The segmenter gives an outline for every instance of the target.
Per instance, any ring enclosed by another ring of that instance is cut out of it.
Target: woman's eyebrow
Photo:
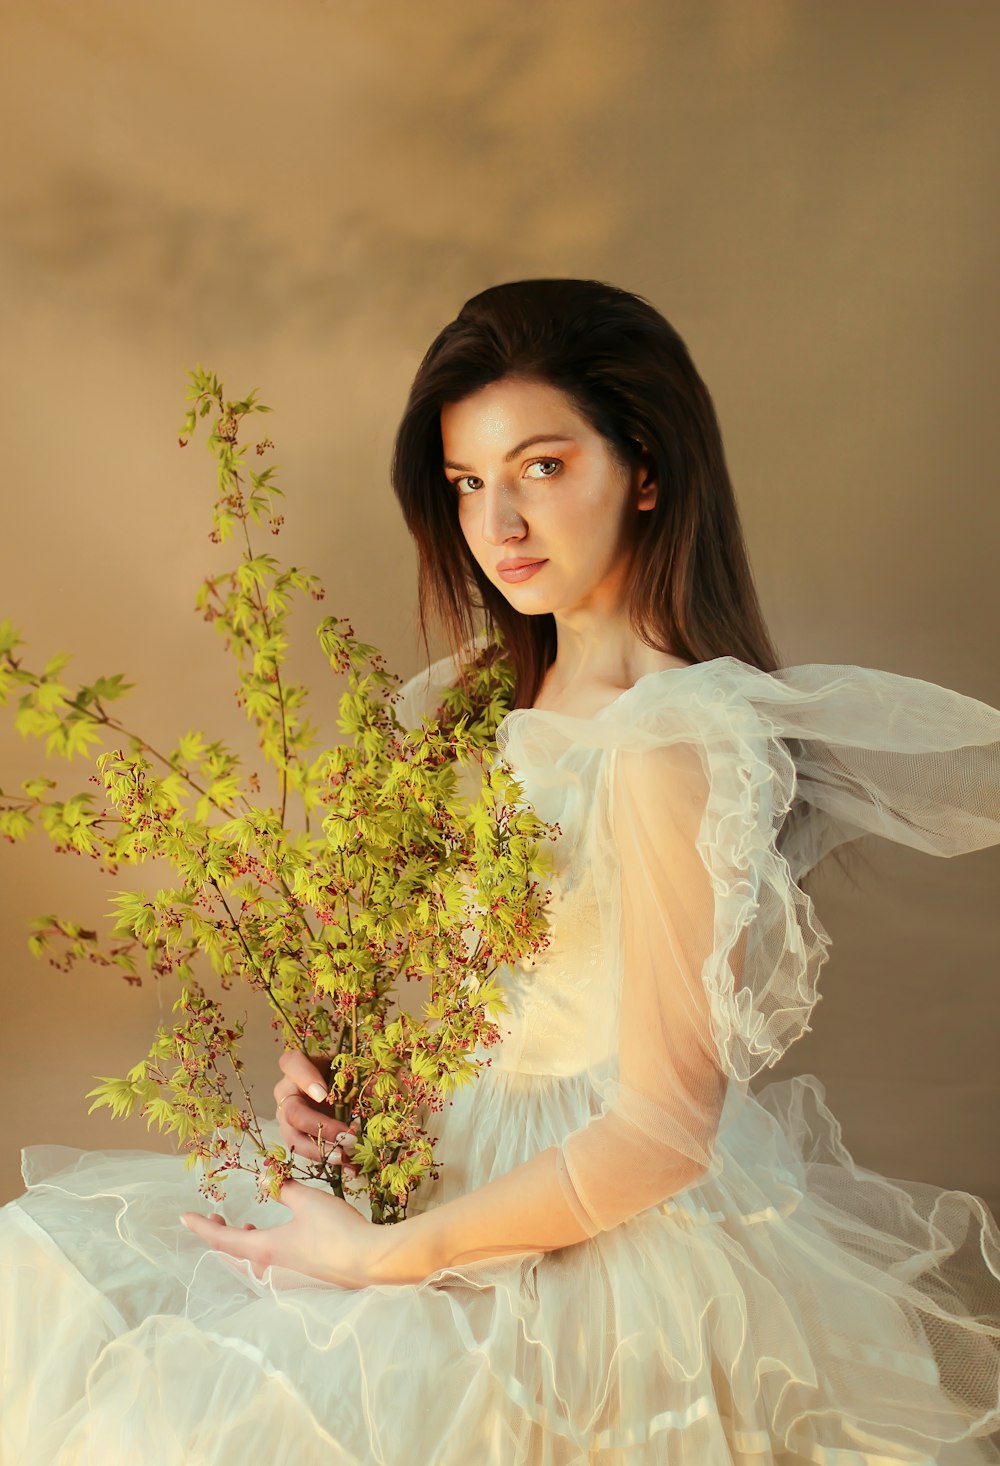
[[[528,438],[517,445],[504,455],[504,462],[510,462],[528,447],[541,442],[574,442],[571,437],[559,434],[539,434]],[[443,467],[450,469],[455,469],[466,472],[473,471],[467,466],[445,459]]]

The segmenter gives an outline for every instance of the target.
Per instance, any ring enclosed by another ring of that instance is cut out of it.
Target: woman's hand
[[[335,1119],[333,1104],[327,1102],[330,1060],[314,1061],[298,1050],[286,1050],[278,1060],[283,1076],[275,1085],[276,1117],[286,1148],[300,1158],[316,1161],[322,1159],[316,1136],[321,1135],[326,1158],[334,1164],[341,1164],[343,1180],[356,1179],[358,1170],[348,1162],[356,1143],[357,1122],[347,1125]]]
[[[254,1275],[261,1279],[267,1267],[284,1268],[346,1288],[358,1288],[374,1282],[416,1282],[440,1265],[422,1240],[413,1257],[397,1256],[401,1223],[391,1228],[374,1226],[347,1201],[322,1188],[289,1179],[282,1187],[278,1199],[293,1213],[289,1222],[260,1229],[248,1222],[241,1227],[228,1225],[221,1214],[184,1213],[179,1220],[210,1247],[235,1259],[249,1261]],[[356,1145],[357,1122],[347,1126],[335,1119],[333,1105],[328,1100],[330,1060],[311,1060],[298,1050],[286,1050],[278,1060],[283,1075],[274,1087],[277,1119],[285,1145],[299,1157],[320,1160],[319,1136],[326,1158],[341,1165],[343,1178],[356,1178],[359,1170],[347,1160]],[[402,1088],[409,1089],[408,1075],[398,1076]],[[386,1265],[387,1251],[394,1251],[391,1268]],[[366,1095],[374,1087],[374,1078],[365,1087]]]
[[[254,1275],[260,1279],[269,1266],[285,1268],[345,1288],[360,1288],[368,1282],[368,1270],[375,1241],[375,1227],[349,1203],[324,1189],[291,1180],[283,1185],[278,1199],[293,1212],[290,1220],[277,1226],[259,1229],[249,1223],[241,1227],[228,1225],[218,1212],[209,1217],[194,1212],[181,1215],[180,1221],[211,1248],[239,1260],[249,1260]]]

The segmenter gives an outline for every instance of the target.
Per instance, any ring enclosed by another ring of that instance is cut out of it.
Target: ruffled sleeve
[[[915,679],[858,667],[806,665],[768,675],[728,657],[690,668],[650,674],[579,731],[604,749],[591,845],[605,951],[618,966],[616,1011],[610,1015],[617,1063],[599,1082],[603,1111],[564,1139],[558,1169],[566,1199],[590,1235],[608,1229],[694,1183],[709,1169],[727,1088],[774,1064],[807,1027],[830,942],[799,879],[831,850],[864,834],[876,834],[945,856],[1000,842],[1000,712],[975,700]]]

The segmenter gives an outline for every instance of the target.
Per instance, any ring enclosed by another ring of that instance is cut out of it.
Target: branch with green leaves
[[[419,728],[404,728],[394,711],[400,681],[375,648],[357,640],[346,618],[324,618],[316,632],[327,664],[348,680],[337,711],[343,741],[313,753],[319,729],[306,718],[307,689],[283,676],[292,594],[324,598],[316,577],[253,550],[251,524],[280,532],[274,467],[244,474],[243,419],[268,409],[250,396],[229,403],[217,378],[199,368],[191,376],[181,446],[188,444],[200,417],[217,415],[206,444],[218,462],[211,541],[242,538],[240,564],[202,582],[195,607],[223,636],[238,665],[238,699],[277,778],[274,802],[262,802],[260,781],[223,742],[191,729],[166,754],[124,724],[112,710],[133,686],[119,674],[73,689],[62,677],[70,656],[61,652],[36,672],[24,664],[22,639],[9,619],[0,623],[0,703],[17,696],[14,727],[69,761],[103,743],[90,782],[101,787],[59,798],[54,779],[28,778],[18,794],[0,790],[0,835],[16,843],[40,825],[60,853],[89,857],[108,875],[150,859],[168,861],[177,877],[166,890],[116,893],[108,948],[94,926],[47,915],[33,920],[29,950],[64,970],[80,959],[120,969],[127,984],[141,984],[140,962],[158,979],[173,974],[181,984],[172,1023],[159,1026],[147,1055],[121,1078],[104,1077],[89,1097],[121,1117],[137,1111],[184,1147],[205,1196],[221,1201],[228,1171],[251,1170],[261,1196],[277,1193],[286,1178],[321,1177],[343,1196],[343,1178],[327,1147],[311,1165],[266,1138],[239,1052],[247,1021],[226,1018],[235,987],[261,995],[247,1005],[267,1016],[279,1041],[328,1062],[335,1119],[358,1127],[353,1155],[376,1222],[397,1221],[421,1180],[438,1175],[428,1125],[458,1087],[473,1082],[500,1036],[497,1019],[506,1009],[497,970],[547,946],[548,841],[560,831],[537,818],[511,768],[496,755],[495,729],[509,706],[513,678],[497,638],[483,646]],[[259,456],[275,445],[266,436],[254,445]]]

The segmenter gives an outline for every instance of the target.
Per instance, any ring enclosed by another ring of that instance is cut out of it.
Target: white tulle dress
[[[413,1198],[415,1214],[483,1185],[550,1147],[587,1240],[551,1251],[525,1249],[444,1269],[419,1283],[346,1290],[286,1275],[259,1280],[179,1226],[180,1212],[207,1208],[181,1158],[139,1151],[84,1152],[52,1144],[24,1151],[25,1194],[0,1210],[0,1457],[6,1466],[40,1463],[387,1466],[605,1466],[809,1463],[819,1466],[1000,1462],[1000,1232],[982,1200],[964,1192],[886,1178],[854,1164],[814,1075],[761,1085],[758,1078],[808,1026],[830,940],[799,880],[832,848],[870,833],[943,857],[1000,842],[1000,710],[926,682],[859,666],[801,665],[768,674],[726,657],[648,675],[590,717],[516,708],[500,724],[496,743],[542,817],[557,823],[550,948],[501,972],[511,1009],[479,1079],[432,1119],[441,1178]],[[458,664],[447,657],[408,683],[399,710],[411,725],[434,707]],[[279,1203],[260,1207],[234,1177],[224,1209],[230,1222],[287,1220]],[[777,837],[794,796],[800,817]]]

